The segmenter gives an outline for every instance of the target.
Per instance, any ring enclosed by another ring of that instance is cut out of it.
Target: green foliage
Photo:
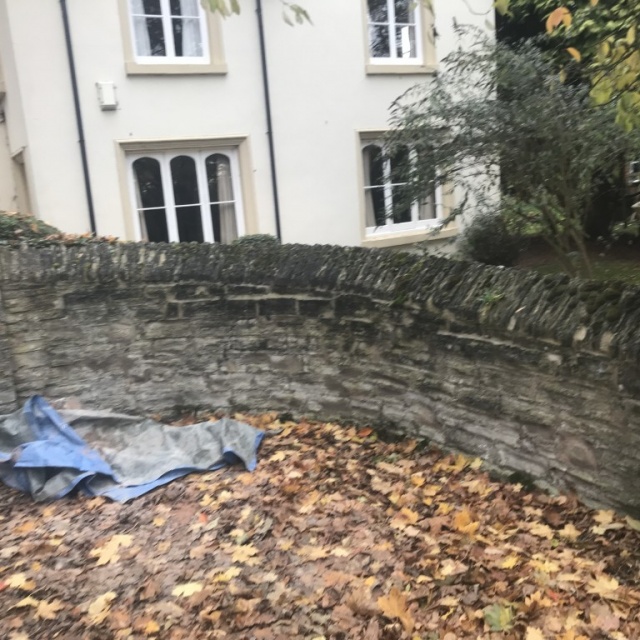
[[[640,42],[637,35],[639,5],[637,0],[618,0],[614,1],[584,0],[500,0],[494,4],[498,11],[517,20],[533,12],[544,19],[548,37],[555,46],[556,60],[564,67],[571,61],[580,65],[590,78],[592,83],[591,96],[596,104],[616,103],[618,124],[627,130],[640,126]]]
[[[512,266],[519,255],[520,243],[518,237],[510,233],[503,217],[495,213],[484,213],[477,216],[466,226],[461,238],[461,250],[463,255],[476,261],[491,265]]]
[[[640,148],[637,132],[627,133],[615,123],[615,107],[611,105],[596,107],[589,98],[589,87],[562,82],[549,59],[529,42],[512,48],[476,36],[464,30],[465,46],[451,54],[444,62],[444,69],[433,82],[416,87],[397,100],[392,109],[393,130],[387,140],[390,151],[402,146],[414,149],[414,162],[405,168],[411,197],[419,199],[432,192],[435,187],[453,183],[467,195],[451,217],[459,216],[471,204],[476,212],[499,211],[509,229],[524,232],[535,228],[553,248],[567,273],[590,275],[590,265],[584,242],[584,224],[593,192],[600,178],[619,170],[621,157],[634,157]],[[568,257],[574,253],[580,255],[577,262]],[[501,186],[503,197],[498,196]]]
[[[280,244],[280,241],[274,236],[267,234],[254,234],[242,236],[233,241],[233,245],[254,246],[276,246]]]
[[[58,229],[39,220],[34,217],[14,212],[6,212],[0,211],[0,241],[9,241],[32,240],[42,239],[61,233]]]
[[[286,0],[280,0],[283,7],[283,18],[286,23],[292,25],[307,22],[311,23],[310,15],[302,5]],[[224,17],[228,17],[234,14],[239,14],[241,11],[241,6],[239,0],[203,0],[203,4],[212,11],[220,14]]]

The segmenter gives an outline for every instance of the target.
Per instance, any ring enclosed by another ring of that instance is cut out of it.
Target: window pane
[[[369,31],[370,37],[370,53],[372,58],[386,58],[390,57],[389,30],[389,26],[379,25],[370,25]]]
[[[136,192],[136,197],[139,208],[165,207],[162,185],[162,181],[159,162],[153,158],[146,157],[137,159],[133,163],[133,168]]]
[[[435,219],[437,215],[435,204],[435,199],[433,195],[431,195],[424,201],[419,205],[418,210],[418,216],[419,220]]]
[[[156,15],[161,15],[161,0],[131,0],[131,8],[133,14]]]
[[[393,223],[397,224],[411,221],[411,208],[412,208],[410,195],[405,187],[401,186],[399,187],[393,187]]]
[[[179,240],[182,242],[203,242],[204,238],[200,205],[195,206],[181,207],[176,209],[176,215],[177,219]]]
[[[173,186],[174,198],[176,206],[199,203],[200,201],[198,189],[195,160],[188,156],[177,156],[171,160],[170,164]]]
[[[396,52],[398,58],[417,58],[416,28],[412,25],[410,26],[406,25],[402,26],[396,27]]]
[[[409,149],[406,147],[401,147],[395,151],[393,155],[390,159],[391,169],[391,183],[395,184],[408,182],[408,172],[411,166],[411,161]]]
[[[368,4],[369,22],[389,22],[388,8],[387,4],[387,0],[368,0]]]
[[[166,50],[162,18],[156,18],[134,17],[134,29],[137,56],[166,56]]]
[[[210,202],[228,202],[234,200],[234,195],[231,172],[230,161],[227,156],[220,154],[214,154],[206,158],[205,163],[206,167]]]
[[[143,236],[148,242],[169,242],[169,237],[166,217],[166,213],[164,209],[155,209],[157,210],[146,211],[142,212]]]
[[[212,222],[214,233],[214,238],[216,242],[220,242],[226,244],[235,240],[238,236],[235,206],[233,203],[226,203],[224,204],[211,204],[211,210]]]
[[[170,0],[171,16],[195,17],[199,17],[198,0]]]
[[[381,148],[375,145],[369,145],[363,149],[363,156],[365,180],[365,186],[378,186],[384,184],[384,162]]]
[[[365,194],[366,198],[367,212],[366,211],[367,221],[367,226],[382,226],[388,224],[385,203],[384,187],[375,188],[367,189]]]
[[[202,37],[199,18],[173,18],[172,21],[175,49],[175,55],[178,57],[203,57]]]
[[[413,22],[413,11],[411,10],[411,6],[412,0],[394,0],[395,12],[395,20],[396,24],[408,23]]]

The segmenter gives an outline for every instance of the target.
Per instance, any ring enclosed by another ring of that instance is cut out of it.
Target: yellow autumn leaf
[[[234,562],[238,562],[242,563],[247,562],[253,557],[257,555],[259,551],[253,544],[248,544],[246,545],[240,545],[235,547],[232,554],[232,558]]]
[[[569,47],[568,49],[567,47],[567,51],[577,62],[581,62],[582,58],[580,51],[573,47]]]
[[[176,597],[189,597],[193,595],[202,591],[203,587],[201,583],[192,582],[178,585],[172,590],[172,595]]]
[[[390,591],[388,595],[379,597],[377,603],[384,615],[391,620],[398,619],[401,623],[407,633],[411,633],[415,625],[413,618],[407,608],[407,598],[395,585]]]
[[[241,574],[242,570],[240,568],[233,566],[235,567],[231,567],[224,572],[219,574],[214,577],[214,582],[230,582],[234,578]]]
[[[145,625],[144,630],[145,635],[152,635],[156,634],[160,631],[160,627],[157,622],[153,621],[155,620],[151,620]]]
[[[26,574],[20,573],[11,575],[7,578],[6,583],[8,587],[18,589],[25,591],[32,591],[37,587],[34,581],[27,578]]]
[[[119,561],[120,557],[118,553],[121,547],[127,547],[131,546],[134,537],[130,535],[114,535],[108,542],[101,546],[93,549],[90,553],[90,557],[97,557],[97,566],[115,563]]]
[[[317,560],[326,558],[330,554],[326,548],[317,546],[310,545],[306,545],[302,547],[297,551],[298,555],[308,558],[311,560]]]
[[[613,523],[614,514],[614,510],[600,510],[592,517],[596,522],[602,525],[607,525]]]
[[[39,607],[40,601],[36,599],[31,596],[27,596],[11,607],[12,608],[22,608],[30,606],[31,607]]]
[[[604,598],[611,598],[615,593],[619,587],[619,583],[615,578],[604,575],[600,575],[588,582],[588,592]]]
[[[631,529],[637,530],[635,531],[640,531],[640,520],[638,520],[634,519],[627,515],[625,519],[627,524]]]
[[[153,525],[156,527],[162,527],[166,523],[166,519],[160,516],[159,516],[153,519]]]
[[[572,523],[568,523],[557,533],[562,537],[574,542],[577,538],[583,533],[577,529]]]
[[[554,537],[554,533],[552,529],[548,525],[540,523],[532,523],[529,528],[529,530],[532,535],[550,540]]]
[[[627,32],[626,39],[626,43],[630,46],[631,46],[635,43],[636,37],[636,25],[632,25],[628,30]]]
[[[88,608],[88,613],[91,623],[95,625],[99,625],[108,617],[110,610],[110,603],[117,598],[117,592],[109,591],[99,596],[91,602]]]
[[[454,517],[453,525],[460,532],[472,535],[478,530],[480,524],[479,521],[474,521],[471,513],[466,505],[462,511],[458,512]]]
[[[51,602],[44,601],[40,601],[36,609],[35,614],[36,618],[47,620],[54,620],[60,610],[64,608],[64,606],[62,602],[58,600],[55,600]]]
[[[518,565],[520,561],[517,555],[511,555],[504,559],[500,566],[501,568],[506,569],[511,569]]]
[[[535,627],[527,626],[525,640],[546,640],[541,630]]]
[[[547,33],[551,33],[562,24],[567,28],[572,24],[572,15],[568,8],[564,7],[558,7],[548,15],[546,23],[546,29]]]

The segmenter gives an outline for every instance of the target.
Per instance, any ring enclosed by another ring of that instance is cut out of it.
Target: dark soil
[[[631,284],[640,284],[640,240],[628,240],[608,245],[602,242],[590,242],[588,246],[589,254],[592,261],[595,280],[619,280]],[[545,274],[562,272],[560,265],[552,249],[543,241],[539,239],[531,239],[522,252],[516,266],[522,268],[532,269]]]

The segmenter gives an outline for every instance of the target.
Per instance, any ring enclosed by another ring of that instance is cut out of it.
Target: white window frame
[[[424,52],[422,14],[421,8],[418,3],[412,8],[413,0],[406,0],[409,4],[409,10],[413,13],[414,21],[415,37],[415,47],[417,55],[414,57],[402,57],[398,56],[396,48],[396,32],[397,26],[394,0],[386,0],[387,4],[387,10],[389,19],[389,23],[373,22],[370,19],[367,0],[365,0],[367,25],[369,60],[370,64],[375,65],[387,65],[391,64],[414,65],[424,65]],[[390,55],[386,57],[378,56],[374,56],[372,50],[372,41],[371,34],[373,26],[384,26],[388,26],[389,32],[389,47]]]
[[[153,16],[145,14],[134,14],[130,0],[126,0],[133,55],[136,64],[153,65],[173,64],[171,65],[209,65],[211,61],[209,33],[205,11],[200,2],[197,3],[201,39],[203,55],[198,57],[194,56],[175,56],[175,44],[172,25],[172,18],[170,6],[170,0],[160,0],[161,16]],[[165,41],[166,56],[141,56],[137,54],[137,47],[134,17],[141,17],[162,18],[163,30]]]
[[[130,200],[134,218],[134,232],[136,241],[142,241],[146,238],[142,227],[141,212],[150,208],[140,209],[136,199],[136,187],[133,165],[136,160],[143,158],[151,158],[159,161],[164,199],[164,207],[157,207],[165,210],[169,242],[180,242],[176,210],[174,194],[170,163],[172,159],[181,156],[187,156],[195,161],[198,184],[199,202],[203,230],[204,242],[215,243],[210,210],[211,202],[209,196],[205,161],[210,155],[221,154],[229,157],[238,238],[246,234],[246,228],[238,148],[221,146],[201,149],[173,149],[169,151],[144,151],[126,154],[126,165]],[[181,206],[197,206],[193,204]]]
[[[391,163],[389,158],[385,157],[383,163],[384,180],[382,185],[384,196],[386,225],[366,226],[366,213],[365,217],[365,237],[370,238],[392,234],[399,234],[419,230],[434,230],[442,227],[444,214],[443,189],[441,185],[437,185],[434,196],[434,205],[435,218],[420,219],[420,202],[414,202],[411,207],[411,222],[393,223],[393,188],[401,186],[407,183],[391,183]],[[366,207],[366,192],[375,189],[380,189],[380,185],[367,185],[368,179],[364,164],[364,152],[367,147],[375,146],[380,148],[384,154],[384,145],[380,140],[372,139],[362,139],[360,150],[360,161],[362,165],[363,177],[363,187]]]

